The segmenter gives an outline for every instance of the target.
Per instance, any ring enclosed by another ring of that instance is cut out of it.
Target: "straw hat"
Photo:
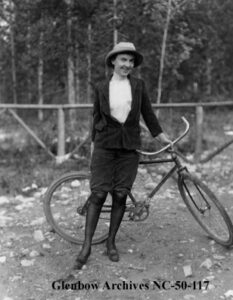
[[[139,66],[142,62],[143,61],[143,57],[136,49],[133,43],[127,42],[121,42],[117,44],[116,44],[110,52],[106,55],[105,62],[107,66],[112,67],[113,67],[111,60],[112,60],[113,56],[114,56],[118,54],[126,53],[133,54],[135,58],[134,63],[134,67],[135,67]]]

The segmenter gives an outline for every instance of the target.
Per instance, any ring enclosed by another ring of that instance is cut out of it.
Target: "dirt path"
[[[86,267],[82,271],[71,272],[72,265],[79,248],[62,240],[56,235],[50,232],[42,210],[42,200],[45,189],[37,189],[29,196],[22,195],[12,196],[8,195],[0,197],[0,228],[1,236],[0,259],[0,299],[7,300],[41,300],[64,299],[73,300],[96,299],[156,299],[160,300],[201,299],[233,299],[233,250],[225,248],[208,239],[193,219],[183,204],[175,184],[171,179],[152,203],[150,216],[142,223],[131,223],[119,233],[118,242],[121,258],[120,263],[111,263],[105,255],[103,244],[93,247],[91,256]],[[233,219],[233,177],[232,146],[213,161],[203,166],[201,170],[199,166],[194,170],[203,177],[217,194]],[[149,182],[152,178],[157,181],[158,175],[157,170],[151,169],[147,172],[139,170],[138,180]],[[62,280],[58,282],[59,279],[66,279],[62,286]],[[190,276],[186,277],[186,272],[190,272]]]

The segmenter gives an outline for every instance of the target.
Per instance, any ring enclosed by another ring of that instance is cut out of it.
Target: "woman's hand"
[[[163,145],[165,145],[169,144],[171,148],[173,146],[173,142],[163,133],[161,133],[156,137],[159,142]]]

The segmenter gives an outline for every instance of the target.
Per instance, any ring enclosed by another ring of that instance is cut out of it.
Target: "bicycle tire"
[[[88,173],[74,172],[65,174],[53,182],[52,183],[47,190],[45,196],[43,203],[43,208],[47,221],[55,232],[64,239],[68,241],[79,245],[83,244],[84,238],[86,216],[78,214],[77,208],[82,208],[88,197],[89,193],[89,180],[90,176]],[[98,244],[106,240],[108,236],[109,224],[109,216],[106,216],[107,212],[106,211],[104,220],[100,217],[92,243],[93,245]]]
[[[214,240],[218,243],[224,246],[231,246],[233,243],[233,226],[231,220],[223,206],[211,190],[199,179],[193,175],[187,172],[179,176],[178,181],[178,187],[182,198],[187,207],[195,219],[208,235]],[[195,200],[195,205],[191,198],[191,197]]]

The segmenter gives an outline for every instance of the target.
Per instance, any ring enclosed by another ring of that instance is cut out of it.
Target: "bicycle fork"
[[[204,215],[205,211],[209,210],[211,207],[205,196],[199,187],[194,183],[196,189],[206,204],[206,207],[202,208],[198,206],[189,189],[186,183],[185,184],[184,176],[182,176],[182,173],[187,172],[187,173],[189,172],[186,166],[183,166],[175,153],[173,153],[172,156],[174,161],[176,165],[175,167],[179,170],[177,170],[178,176],[182,177],[182,181],[186,191],[194,205],[199,212],[203,215]]]
[[[188,188],[184,180],[183,183],[183,184],[187,193],[192,201],[194,205],[201,214],[204,215],[206,211],[210,209],[211,207],[202,191],[200,189],[196,184],[194,184],[196,189],[197,190],[204,201],[206,205],[204,208],[198,206],[196,202],[193,198],[193,197]]]

